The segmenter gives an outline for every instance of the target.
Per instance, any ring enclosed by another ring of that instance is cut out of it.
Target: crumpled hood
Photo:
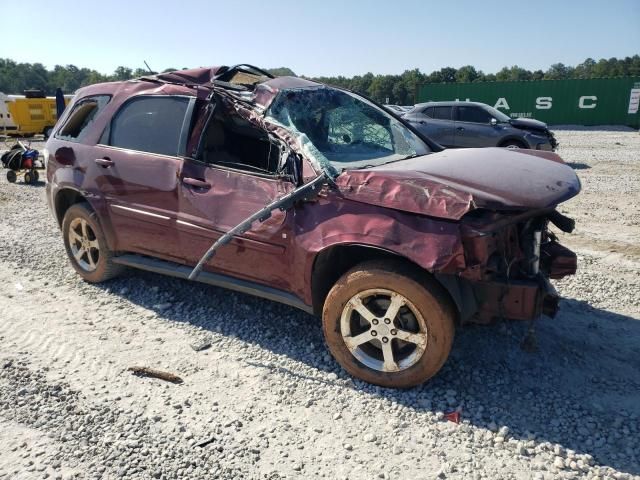
[[[535,209],[552,207],[576,195],[581,187],[579,179],[571,168],[555,153],[542,151],[495,148],[480,148],[476,149],[453,149],[366,169],[345,171],[337,177],[336,182],[344,196],[352,200],[425,215],[457,220],[466,213],[476,208],[509,209]]]
[[[531,130],[546,131],[548,128],[547,124],[538,120],[533,119],[519,118],[511,119],[508,121],[511,125],[517,128]]]

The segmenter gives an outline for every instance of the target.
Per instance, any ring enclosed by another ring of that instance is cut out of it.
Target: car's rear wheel
[[[62,230],[66,252],[74,268],[84,280],[93,283],[103,282],[118,275],[122,271],[123,267],[112,262],[113,253],[108,249],[104,235],[97,220],[96,215],[86,203],[80,203],[71,206],[65,214],[62,224]]]
[[[386,387],[407,388],[423,383],[438,372],[448,357],[454,336],[454,309],[446,291],[432,279],[420,274],[410,267],[398,262],[366,262],[355,267],[342,276],[328,294],[323,311],[323,329],[329,349],[341,366],[351,374],[365,381]]]

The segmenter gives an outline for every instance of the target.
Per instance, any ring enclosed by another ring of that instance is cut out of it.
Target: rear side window
[[[465,122],[481,123],[486,124],[490,123],[492,116],[486,111],[478,107],[464,106],[457,106],[457,120]]]
[[[437,106],[435,107],[429,107],[424,111],[425,115],[433,119],[444,120],[451,120],[452,107],[448,106]]]
[[[141,97],[126,103],[116,115],[112,121],[108,138],[108,144],[115,147],[171,156],[177,156],[179,152],[179,146],[183,124],[189,101],[187,97]]]
[[[99,95],[97,96],[87,97],[78,101],[73,108],[65,122],[56,135],[57,137],[69,140],[82,141],[86,135],[94,119],[97,115],[107,104],[111,97],[108,95]]]

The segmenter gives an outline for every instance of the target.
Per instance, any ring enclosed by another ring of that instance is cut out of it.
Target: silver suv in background
[[[445,147],[461,148],[474,147],[495,147],[520,148],[553,151],[557,148],[558,144],[552,133],[545,123],[533,119],[511,118],[498,110],[486,104],[475,102],[429,102],[416,105],[408,112],[403,117],[422,133]]]

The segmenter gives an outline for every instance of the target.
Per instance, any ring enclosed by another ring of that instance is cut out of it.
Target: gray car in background
[[[559,145],[545,123],[532,119],[517,118],[513,119],[496,109],[486,104],[474,102],[429,102],[416,105],[402,117],[428,137],[446,147],[460,148],[475,147],[495,147],[520,148],[553,151]]]

